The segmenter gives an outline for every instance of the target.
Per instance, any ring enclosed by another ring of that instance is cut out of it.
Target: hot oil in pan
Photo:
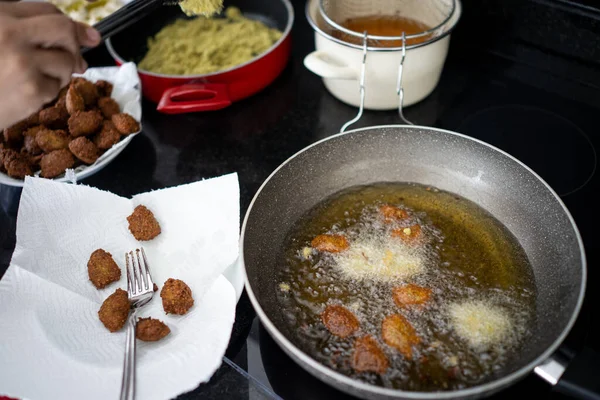
[[[414,184],[386,184],[348,189],[319,204],[298,222],[287,238],[276,290],[290,339],[305,352],[329,367],[348,376],[386,387],[417,391],[429,391],[459,389],[492,380],[508,368],[526,339],[535,315],[535,285],[531,268],[524,252],[512,234],[497,220],[474,203],[453,194]],[[414,327],[420,343],[413,345],[411,359],[382,340],[382,320],[393,314],[400,314]],[[385,373],[356,372],[352,363],[355,339],[367,335],[373,336],[390,363]],[[361,327],[348,337],[341,338],[330,333],[320,318],[325,306],[334,304],[343,305],[358,318]],[[394,301],[393,290],[409,283],[431,290],[430,297],[425,306],[400,306]],[[311,241],[320,234],[333,234],[346,236],[349,247],[337,254],[311,248]],[[381,205],[394,205],[408,212],[409,218],[395,221],[383,217]],[[421,238],[414,243],[408,240],[416,224],[421,227]],[[483,313],[486,321],[479,321],[473,312]]]

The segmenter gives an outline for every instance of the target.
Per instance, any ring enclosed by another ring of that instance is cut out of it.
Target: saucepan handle
[[[600,400],[600,354],[588,347],[584,347],[576,356],[566,363],[558,358],[552,358],[548,360],[542,365],[536,368],[535,372],[554,386],[555,391],[569,396],[574,398],[594,400]]]
[[[306,56],[304,60],[304,65],[312,72],[324,78],[338,79],[357,80],[359,77],[359,71],[346,65],[343,61],[331,54],[323,51],[314,51]]]
[[[165,91],[157,107],[157,111],[168,114],[176,114],[205,111],[212,111],[221,109],[230,106],[232,103],[228,93],[228,88],[226,84],[208,84],[187,84],[171,88]]]

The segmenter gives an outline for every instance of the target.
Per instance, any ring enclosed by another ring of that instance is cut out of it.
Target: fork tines
[[[153,291],[153,282],[150,273],[149,266],[144,249],[136,249],[125,254],[128,288],[128,292],[130,296],[134,296],[152,291]]]

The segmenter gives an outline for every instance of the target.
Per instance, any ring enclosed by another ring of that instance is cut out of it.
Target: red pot
[[[266,52],[239,66],[212,74],[183,76],[159,74],[138,69],[141,82],[143,95],[148,99],[158,104],[157,110],[164,113],[173,114],[216,110],[224,108],[235,102],[248,97],[260,91],[273,82],[285,68],[291,54],[291,30],[294,19],[294,10],[289,0],[233,0],[227,2],[227,6],[236,6],[245,14],[262,21],[268,25],[280,29],[283,33],[282,38]],[[185,18],[179,7],[165,6],[158,9],[138,23],[125,29],[106,41],[106,47],[118,65],[129,61],[140,62],[147,50],[147,39],[155,34],[163,27],[177,18]]]

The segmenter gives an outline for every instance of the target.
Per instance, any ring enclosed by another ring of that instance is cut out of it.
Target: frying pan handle
[[[314,73],[324,78],[354,80],[358,80],[359,76],[358,71],[353,68],[349,67],[342,61],[331,54],[323,51],[315,51],[305,56],[304,63],[305,67]]]
[[[157,107],[157,111],[168,114],[176,114],[205,111],[212,111],[221,109],[230,106],[232,103],[228,93],[228,88],[226,84],[188,84],[171,88],[165,91],[162,96]]]
[[[554,387],[556,391],[575,398],[586,399],[600,400],[600,355],[592,349],[588,347],[584,347],[569,363],[566,369]]]

